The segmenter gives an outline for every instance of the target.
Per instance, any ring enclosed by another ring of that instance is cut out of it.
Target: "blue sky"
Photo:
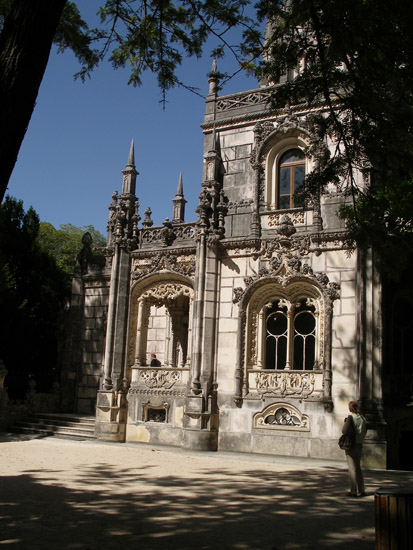
[[[168,93],[166,111],[162,109],[160,92],[152,75],[145,75],[143,86],[136,88],[127,85],[128,71],[114,70],[108,62],[101,65],[84,84],[72,77],[80,68],[72,53],[57,54],[53,49],[39,93],[36,106],[8,188],[9,195],[23,200],[25,209],[32,205],[43,221],[51,222],[57,229],[61,224],[70,223],[77,226],[91,225],[105,234],[109,203],[114,190],[121,191],[122,173],[127,161],[131,140],[135,141],[135,159],[138,176],[136,193],[139,199],[141,218],[146,207],[151,206],[154,223],[159,226],[166,217],[172,218],[172,201],[176,192],[180,172],[182,172],[186,207],[186,221],[195,221],[202,174],[203,134],[200,128],[205,110],[204,99],[183,89],[175,89]],[[208,93],[208,73],[211,68],[211,60],[207,54],[202,60],[186,60],[179,76],[187,83],[198,88],[203,97]],[[256,80],[240,75],[226,85],[220,95],[256,88]],[[79,0],[77,3],[81,13],[91,26],[97,23],[96,13],[100,4],[99,0]],[[219,70],[232,70],[227,61],[219,61]]]

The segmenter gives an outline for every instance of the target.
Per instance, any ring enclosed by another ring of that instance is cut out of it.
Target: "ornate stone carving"
[[[171,246],[176,238],[176,235],[172,224],[169,220],[167,217],[163,223],[164,228],[161,232],[162,238],[165,246]]]
[[[162,388],[164,389],[168,389],[172,388],[175,384],[179,384],[181,381],[181,372],[178,370],[166,370],[158,368],[154,369],[139,369],[139,381],[146,386],[152,389],[158,389]]]
[[[288,215],[293,224],[296,225],[304,224],[305,220],[305,212],[302,210],[294,212],[288,212]],[[277,227],[281,222],[282,217],[286,214],[280,213],[270,214],[268,217],[268,227]]]
[[[323,273],[314,274],[312,268],[307,264],[303,264],[298,256],[287,253],[277,255],[271,259],[268,268],[261,268],[255,276],[249,276],[244,278],[245,287],[244,291],[240,286],[233,290],[233,303],[239,303],[252,285],[263,279],[268,279],[284,288],[291,283],[291,279],[295,276],[300,277],[302,283],[295,283],[303,285],[306,279],[310,282],[316,282],[318,287],[321,287],[327,296],[333,301],[339,298],[340,285],[334,282],[330,282],[328,276]]]
[[[184,276],[193,278],[195,271],[195,260],[194,256],[178,256],[167,253],[158,253],[152,257],[150,262],[143,262],[136,259],[133,260],[132,273],[132,279],[137,280],[151,273],[167,270]]]
[[[229,202],[227,205],[228,210],[231,212],[238,212],[238,210],[246,209],[250,207],[253,203],[253,199],[243,199],[237,202]]]
[[[112,196],[112,201],[109,207],[109,218],[107,227],[109,239],[108,245],[114,244],[118,244],[122,247],[130,251],[136,248],[138,241],[138,232],[137,225],[140,220],[138,213],[139,202],[136,196],[129,193],[123,193],[119,196],[116,190]]]
[[[196,223],[187,223],[183,224],[173,224],[173,230],[175,237],[174,241],[193,241],[196,239],[197,229]],[[165,226],[163,227],[145,227],[141,233],[141,241],[143,245],[148,244],[161,244],[165,242]]]
[[[291,396],[305,398],[312,394],[314,392],[315,382],[315,377],[313,373],[307,372],[288,372],[276,371],[271,373],[265,372],[257,372],[255,378],[257,391],[260,395],[271,393],[281,397]]]
[[[260,412],[254,415],[253,422],[253,428],[275,429],[305,431],[310,431],[310,425],[309,418],[307,415],[303,414],[295,407],[286,403],[275,403],[265,408],[262,412]]]
[[[229,111],[254,105],[260,105],[267,106],[269,103],[274,92],[274,88],[264,88],[245,93],[236,94],[220,99],[216,103],[216,107],[219,112]]]
[[[192,299],[193,293],[193,289],[185,285],[178,283],[168,283],[160,282],[153,285],[143,293],[140,298],[143,300],[148,300],[159,307],[163,305],[172,303],[180,296],[187,296]]]
[[[148,207],[145,209],[144,216],[145,216],[142,222],[142,226],[146,228],[152,227],[153,225],[153,221],[151,218],[152,211],[151,211],[150,207]]]
[[[171,389],[159,388],[155,388],[131,387],[129,390],[128,395],[132,396],[133,395],[156,396],[166,396],[181,397],[185,397],[187,391],[181,387],[181,389],[177,389],[175,388]]]

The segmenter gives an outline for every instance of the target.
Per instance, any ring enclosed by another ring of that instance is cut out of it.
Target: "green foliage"
[[[70,48],[83,67],[78,74],[83,81],[98,64],[100,60],[99,51],[93,47],[94,39],[89,30],[87,23],[83,20],[75,3],[73,2],[67,2],[64,8],[62,16],[54,38],[54,42],[58,47],[60,53]]]
[[[400,179],[395,185],[385,185],[372,189],[357,198],[355,205],[345,205],[340,212],[340,216],[346,220],[348,232],[348,243],[351,248],[355,244],[363,248],[373,247],[376,253],[379,266],[386,277],[395,281],[399,280],[403,272],[412,267],[413,251],[413,224],[412,220],[413,202],[413,181],[408,179]]]
[[[314,171],[308,175],[306,183],[310,193],[317,194],[332,184],[347,197],[348,205],[342,210],[349,232],[349,245],[375,247],[383,269],[391,271],[385,251],[394,246],[398,239],[407,246],[411,228],[411,209],[402,209],[401,204],[409,204],[410,192],[405,193],[413,180],[413,4],[404,0],[261,0],[255,5],[249,0],[181,0],[177,2],[166,0],[102,0],[99,27],[91,29],[83,22],[75,2],[67,2],[54,39],[60,51],[70,47],[83,65],[78,76],[84,79],[103,58],[108,57],[114,68],[126,67],[130,69],[130,84],[139,85],[145,70],[155,73],[164,96],[171,87],[181,85],[194,91],[191,86],[178,80],[177,70],[187,57],[200,57],[211,43],[213,57],[222,57],[226,51],[235,57],[239,68],[277,85],[272,101],[274,109],[284,112],[295,105],[304,104],[314,110],[307,122],[308,132],[312,137],[306,153],[316,161]],[[0,26],[11,4],[11,0],[0,0]],[[267,17],[270,22],[264,42],[259,27]],[[374,237],[382,220],[386,220],[380,232],[380,247]],[[285,80],[285,76],[299,67],[297,78]]]
[[[411,231],[412,211],[409,205],[413,175],[413,36],[411,30],[413,22],[413,3],[402,0],[291,0],[283,2],[259,2],[258,9],[261,16],[270,13],[273,26],[267,40],[264,61],[256,67],[258,74],[272,82],[278,83],[281,77],[298,66],[297,60],[301,61],[301,70],[295,79],[279,84],[273,98],[273,108],[281,109],[291,105],[304,104],[319,110],[308,120],[308,129],[313,137],[307,152],[317,161],[315,170],[306,180],[312,193],[322,192],[328,184],[332,183],[349,198],[349,205],[341,211],[347,221],[350,245],[374,246],[384,270],[391,270],[388,251],[398,242],[407,244]],[[332,142],[336,145],[327,149],[326,144]],[[357,171],[361,172],[363,179],[357,178]],[[375,238],[379,229],[380,243]],[[250,52],[257,54],[257,49],[252,48]]]
[[[57,266],[65,273],[69,286],[73,273],[77,255],[82,247],[81,239],[85,232],[89,232],[92,237],[95,254],[103,254],[103,250],[98,250],[106,246],[106,239],[101,233],[92,226],[77,227],[70,224],[64,224],[60,225],[60,229],[56,229],[53,225],[47,222],[40,222],[39,230],[37,238],[37,241],[41,248],[49,253],[55,259]]]
[[[9,372],[6,381],[11,397],[22,397],[26,391],[29,378],[34,377],[40,390],[47,385],[56,366],[58,318],[68,294],[66,278],[51,255],[41,248],[37,242],[39,227],[39,218],[32,208],[24,211],[22,202],[8,196],[0,207],[0,306],[3,321],[0,333],[0,344],[1,356]]]
[[[187,88],[194,89],[180,81],[177,75],[177,69],[187,57],[201,57],[207,40],[212,37],[218,44],[212,55],[220,58],[225,50],[230,51],[241,64],[242,36],[236,47],[227,41],[227,34],[234,29],[241,29],[252,32],[256,27],[256,22],[245,14],[246,7],[251,3],[247,0],[223,1],[210,0],[204,1],[183,0],[176,2],[165,0],[131,1],[108,0],[100,10],[101,27],[92,31],[95,38],[103,41],[102,56],[109,52],[113,68],[129,66],[130,72],[129,84],[140,85],[142,73],[147,70],[157,75],[158,84],[165,97],[165,92],[176,85],[182,85]]]

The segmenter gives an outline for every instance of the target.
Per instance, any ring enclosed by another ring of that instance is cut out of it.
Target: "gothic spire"
[[[180,173],[178,185],[176,195],[174,199],[172,199],[173,205],[173,214],[172,223],[184,223],[185,205],[187,201],[184,199],[183,190],[183,182],[182,173]]]
[[[134,142],[132,139],[127,164],[124,170],[122,170],[123,175],[123,179],[122,194],[130,194],[134,195],[136,187],[136,177],[138,173],[135,168]]]
[[[183,197],[183,187],[182,172],[180,172],[179,180],[177,189],[176,198],[179,197]]]
[[[134,140],[132,139],[130,148],[128,160],[127,167],[135,167],[135,163],[134,144]]]

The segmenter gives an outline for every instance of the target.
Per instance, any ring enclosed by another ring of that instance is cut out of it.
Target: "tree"
[[[182,63],[184,56],[200,56],[208,36],[214,36],[226,46],[225,36],[228,30],[236,26],[244,27],[246,32],[254,32],[254,24],[243,12],[248,0],[223,0],[219,2],[213,1],[183,0],[176,2],[165,0],[138,1],[128,0],[107,0],[100,9],[101,28],[89,29],[81,17],[75,4],[66,0],[0,0],[0,126],[3,138],[0,153],[0,202],[3,197],[35,105],[39,87],[45,71],[52,44],[57,43],[60,52],[67,48],[72,49],[82,65],[78,75],[84,79],[107,54],[115,69],[127,65],[131,68],[130,84],[139,85],[142,71],[149,70],[157,74],[159,86],[164,93],[174,85],[181,84],[176,76],[176,67]],[[222,55],[222,48],[214,53]],[[230,48],[236,54],[236,48]]]
[[[53,37],[61,50],[71,46],[83,64],[78,76],[84,79],[102,58],[108,56],[114,67],[131,66],[130,84],[138,85],[143,71],[148,70],[157,74],[159,86],[164,93],[173,85],[184,85],[176,75],[176,70],[186,56],[201,56],[208,38],[213,37],[218,44],[211,54],[219,58],[227,49],[234,55],[241,69],[252,71],[274,84],[273,107],[281,113],[303,103],[316,110],[307,122],[312,138],[307,153],[316,160],[316,169],[307,177],[306,184],[310,194],[318,194],[333,185],[349,199],[342,211],[348,229],[349,246],[373,247],[384,271],[395,277],[393,257],[395,252],[409,263],[413,252],[412,219],[413,183],[413,32],[413,4],[401,0],[259,0],[255,15],[250,0],[188,0],[174,1],[106,0],[100,10],[101,26],[89,30],[72,2],[39,0],[0,0],[0,15],[8,12],[0,38],[0,91],[0,121],[6,146],[0,151],[0,189],[4,190],[27,126]],[[257,25],[267,17],[270,22],[264,46]],[[45,52],[28,67],[23,62],[27,49],[37,57],[37,50]],[[289,70],[298,74],[294,80],[279,81]],[[36,83],[35,92],[26,96],[28,80]],[[234,29],[239,31],[238,37],[229,38]],[[363,186],[357,178],[358,172],[364,177]],[[64,14],[59,26],[59,11]]]
[[[6,380],[10,397],[24,397],[30,377],[36,379],[38,390],[47,389],[56,368],[58,317],[65,301],[70,294],[65,273],[57,266],[53,257],[38,245],[39,219],[36,213],[31,207],[25,213],[22,202],[8,196],[0,207],[0,307],[3,321],[0,333],[0,344],[1,356],[9,373]]]
[[[306,180],[309,191],[318,194],[332,184],[349,199],[341,214],[347,223],[349,246],[373,247],[382,271],[393,277],[411,262],[413,250],[413,41],[411,30],[413,22],[413,5],[403,0],[290,0],[283,2],[260,2],[258,7],[261,18],[268,14],[272,23],[263,63],[256,67],[258,74],[277,84],[282,75],[297,68],[299,59],[301,66],[295,79],[279,84],[273,96],[274,109],[303,104],[316,110],[308,120],[308,128],[313,137],[307,153],[317,161],[315,169]],[[358,170],[363,175],[363,182],[357,179]],[[328,142],[335,144],[333,149],[326,146]],[[260,53],[256,46],[250,52]]]
[[[53,225],[47,222],[40,222],[37,238],[38,244],[54,258],[58,267],[65,273],[69,288],[71,283],[77,255],[82,247],[81,241],[84,233],[89,232],[91,235],[95,252],[99,253],[100,247],[102,250],[100,251],[103,255],[103,248],[106,246],[106,239],[101,233],[92,226],[77,227],[70,224],[64,224],[60,225],[60,229],[56,229]]]

